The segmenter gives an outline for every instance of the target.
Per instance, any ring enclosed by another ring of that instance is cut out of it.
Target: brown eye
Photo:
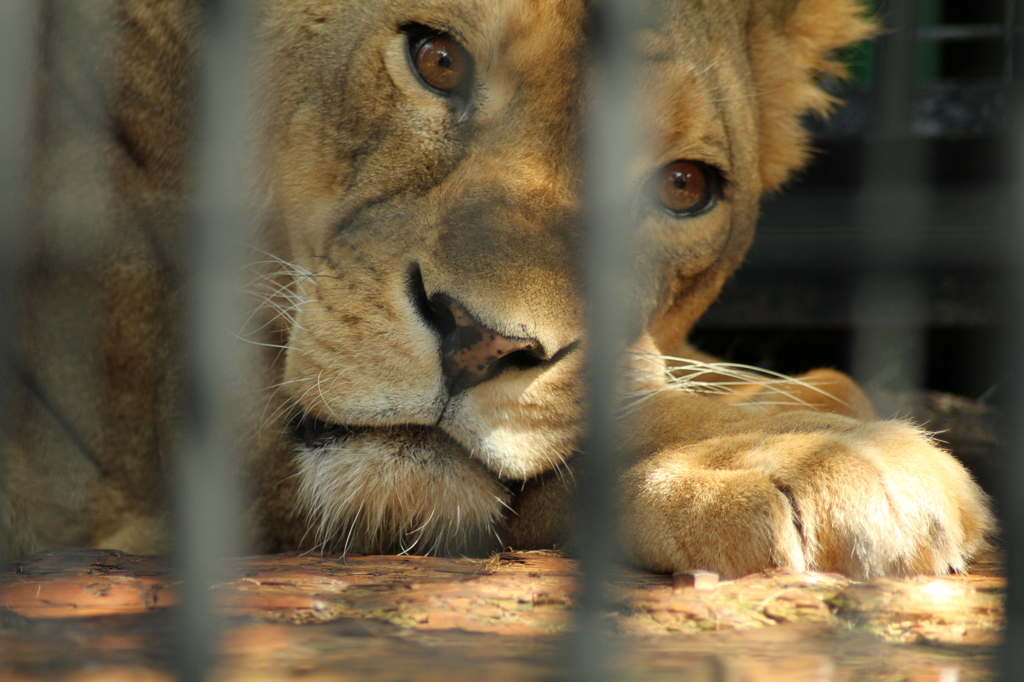
[[[663,207],[677,216],[695,215],[711,207],[718,193],[719,185],[718,177],[710,167],[700,162],[681,160],[669,164],[660,170],[655,180],[658,197]]]
[[[439,34],[422,40],[415,49],[413,56],[413,62],[420,77],[428,86],[446,94],[456,91],[467,79],[471,70],[471,59],[462,46],[449,36],[444,34]]]

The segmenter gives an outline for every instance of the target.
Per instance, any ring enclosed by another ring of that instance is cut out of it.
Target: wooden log
[[[140,613],[175,603],[176,597],[170,587],[170,577],[164,561],[160,558],[132,556],[121,552],[73,549],[42,551],[17,563],[13,569],[0,577],[0,606],[9,611],[33,618],[61,618]]]
[[[373,556],[319,557],[290,554],[247,558],[233,562],[237,578],[216,588],[223,608],[234,618],[221,647],[224,657],[217,679],[370,679],[384,677],[417,680],[541,679],[557,674],[561,638],[553,636],[570,628],[575,592],[576,563],[551,552],[499,554],[488,560]],[[973,575],[923,579],[853,582],[844,576],[779,569],[697,588],[676,589],[673,577],[623,569],[614,581],[619,606],[608,622],[623,635],[623,675],[639,679],[746,680],[936,679],[987,679],[1002,613],[1000,600],[1004,586],[995,556],[985,555]],[[0,628],[0,680],[165,680],[169,678],[173,581],[163,560],[110,552],[77,550],[36,554],[0,577],[0,602],[10,616]]]
[[[531,635],[563,633],[570,625],[575,593],[576,562],[552,552],[501,553],[487,560],[409,556],[304,556],[293,554],[251,557],[233,562],[234,580],[217,587],[217,598],[225,613],[287,623],[327,622],[345,618],[372,619],[419,630],[444,630]],[[976,574],[856,583],[842,575],[777,569],[720,583],[716,575],[697,571],[673,577],[622,569],[615,582],[620,608],[613,622],[620,632],[633,634],[660,634],[752,629],[788,623],[809,623],[833,627],[843,624],[863,627],[893,642],[922,641],[950,644],[997,642],[1003,621],[1002,598],[1005,584],[991,555],[984,555]],[[0,578],[0,606],[28,618],[58,618],[141,613],[161,609],[177,602],[172,577],[163,560],[108,551],[47,551],[28,558]]]

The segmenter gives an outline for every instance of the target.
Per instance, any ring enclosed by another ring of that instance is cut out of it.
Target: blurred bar
[[[5,0],[0,5],[0,82],[4,95],[0,99],[0,443],[4,442],[4,435],[9,427],[7,420],[13,412],[7,408],[13,392],[13,348],[17,331],[14,300],[29,217],[29,175],[24,170],[30,166],[29,158],[35,86],[37,73],[36,60],[39,9],[37,3],[27,0]],[[6,556],[7,545],[0,526],[0,561]],[[3,490],[5,465],[0,448],[0,491]]]
[[[914,266],[925,237],[932,197],[926,184],[923,140],[911,135],[911,115],[916,85],[914,77],[918,4],[916,0],[885,0],[877,10],[884,23],[884,34],[878,38],[874,90],[865,151],[863,180],[858,199],[858,221],[866,259],[853,303],[854,330],[852,360],[853,376],[871,395],[879,390],[910,391],[922,388],[926,353],[925,322],[927,303],[924,282]]]
[[[176,503],[178,567],[183,582],[177,660],[180,680],[205,680],[216,663],[223,619],[216,614],[210,587],[225,579],[227,569],[223,559],[245,552],[245,531],[241,523],[242,497],[235,448],[240,381],[246,352],[230,326],[243,318],[242,280],[243,244],[253,220],[248,182],[252,174],[248,135],[251,121],[252,17],[253,4],[244,0],[208,0],[204,5],[204,32],[199,60],[198,138],[193,231],[191,239],[193,269],[188,286],[187,339],[189,367],[185,409],[186,431],[177,459]]]
[[[638,62],[633,48],[634,37],[650,7],[646,1],[601,0],[590,5],[592,29],[588,55],[592,76],[584,142],[587,182],[584,193],[584,242],[582,267],[588,330],[586,375],[588,400],[587,433],[580,462],[575,534],[582,571],[580,601],[575,633],[570,642],[570,678],[592,682],[620,679],[616,669],[616,646],[610,641],[604,614],[609,611],[608,584],[620,556],[614,539],[618,522],[613,491],[619,471],[617,422],[622,355],[636,322],[631,308],[635,246],[631,212],[635,189],[628,179],[628,170],[638,151],[641,140],[633,107]]]
[[[1010,255],[1004,281],[1007,287],[1005,334],[1001,355],[1009,376],[1008,387],[1007,450],[998,501],[1002,530],[1000,545],[1004,552],[1008,585],[1004,639],[1000,659],[1000,679],[1011,682],[1021,679],[1024,669],[1024,381],[1024,356],[1021,351],[1024,346],[1024,79],[1024,48],[1020,40],[1024,26],[1024,0],[1016,0],[1014,23],[1016,39],[1012,56],[1012,79],[1010,123],[1013,142],[1013,170],[1007,198],[1010,208],[1006,248]]]

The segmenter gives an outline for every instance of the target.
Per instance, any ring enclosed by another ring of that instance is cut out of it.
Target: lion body
[[[584,401],[581,372],[586,343],[576,260],[580,241],[581,114],[585,98],[586,6],[579,0],[388,0],[370,4],[343,0],[268,1],[262,31],[261,196],[265,196],[260,343],[268,344],[251,370],[262,391],[252,429],[241,437],[242,466],[251,484],[253,543],[262,551],[315,547],[354,552],[470,552],[563,544]],[[637,312],[643,323],[633,347],[636,403],[624,418],[629,462],[621,483],[624,546],[638,563],[656,570],[708,568],[733,576],[775,565],[872,575],[961,570],[994,527],[985,497],[960,465],[908,424],[874,421],[858,388],[839,373],[820,373],[787,389],[829,395],[775,406],[756,377],[723,401],[693,392],[671,374],[695,358],[685,337],[742,259],[751,241],[760,197],[781,184],[808,156],[800,115],[830,106],[814,78],[838,70],[830,54],[872,30],[856,5],[846,0],[731,0],[721,3],[663,3],[657,20],[638,39],[642,68],[636,99],[650,142],[645,152],[623,163],[623,178],[642,198],[647,176],[677,159],[693,160],[721,174],[724,190],[708,210],[680,218],[638,199]],[[198,13],[192,2],[121,1],[114,44],[116,133],[101,145],[119,186],[112,223],[118,234],[150,236],[134,252],[110,247],[89,268],[100,328],[119,331],[98,336],[102,398],[85,435],[100,466],[91,466],[59,432],[36,404],[9,445],[5,521],[17,553],[68,542],[146,553],[165,550],[164,459],[173,446],[179,366],[174,323],[178,288],[172,242],[185,192],[184,167],[192,114],[188,90]],[[474,62],[470,89],[457,97],[427,88],[412,64],[409,27],[423,27],[456,38]],[[66,359],[26,351],[29,365],[53,387]],[[505,347],[516,362],[468,365]],[[70,460],[79,471],[70,483],[54,473]],[[52,143],[43,147],[43,163],[59,157]]]

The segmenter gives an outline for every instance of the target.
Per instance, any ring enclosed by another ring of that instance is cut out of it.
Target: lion
[[[258,551],[474,553],[566,545],[585,399],[581,369],[587,349],[578,268],[588,12],[586,0],[268,0],[261,9],[259,129],[259,321],[250,377],[260,398],[241,434],[239,468],[250,484],[252,543]],[[641,67],[636,108],[651,138],[647,149],[624,163],[623,181],[635,190],[638,240],[636,306],[642,324],[630,347],[622,422],[625,465],[618,488],[621,543],[632,562],[658,572],[706,568],[729,578],[776,566],[840,572],[857,577],[962,571],[995,530],[989,501],[965,469],[927,434],[904,422],[879,420],[849,377],[826,369],[790,380],[718,363],[688,346],[687,336],[749,249],[762,195],[779,189],[810,157],[802,115],[827,112],[834,102],[817,83],[822,74],[842,75],[836,51],[871,34],[875,26],[855,0],[673,0],[657,4],[658,17],[636,38]],[[35,387],[26,389],[8,446],[3,520],[15,554],[66,543],[154,554],[168,549],[165,458],[173,448],[182,392],[178,306],[181,256],[174,246],[187,193],[198,8],[196,0],[119,0],[114,13],[112,125],[98,145],[116,177],[111,243],[82,274],[33,269],[30,287],[90,285],[100,397],[57,420],[55,402],[78,405],[67,357],[25,341],[22,360]],[[27,305],[25,335],[38,340],[55,324],[45,305]],[[43,139],[42,169],[65,160],[59,140]],[[74,438],[67,423],[86,418]]]

